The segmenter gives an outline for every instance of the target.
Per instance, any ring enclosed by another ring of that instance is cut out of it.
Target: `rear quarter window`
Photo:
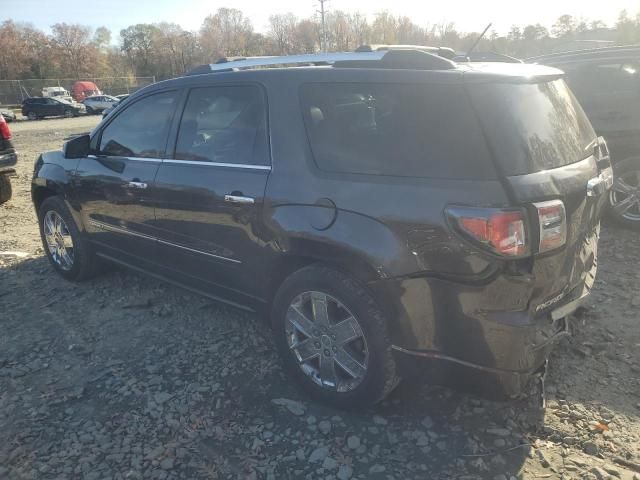
[[[464,88],[460,85],[420,84],[317,83],[302,85],[300,92],[301,107],[311,149],[317,165],[322,170],[333,172],[395,176],[458,179],[495,179],[495,172],[477,119],[474,114]]]

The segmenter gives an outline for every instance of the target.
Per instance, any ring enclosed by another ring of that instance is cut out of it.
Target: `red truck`
[[[76,81],[73,85],[71,90],[71,94],[74,100],[78,102],[82,102],[85,98],[96,95],[100,95],[101,92],[95,83],[88,81]]]

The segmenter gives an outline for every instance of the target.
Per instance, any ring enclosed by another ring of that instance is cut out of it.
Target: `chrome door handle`
[[[237,204],[253,204],[255,203],[255,199],[251,197],[242,196],[234,195],[225,195],[224,200],[225,202]]]
[[[147,183],[134,181],[130,181],[127,185],[129,188],[140,189],[145,189],[148,187]]]

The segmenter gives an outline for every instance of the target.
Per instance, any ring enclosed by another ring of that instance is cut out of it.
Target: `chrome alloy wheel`
[[[286,314],[286,332],[288,345],[304,374],[320,387],[341,392],[347,392],[356,388],[362,381],[366,375],[369,359],[369,353],[365,337],[357,318],[342,304],[336,299],[328,294],[316,291],[300,293],[291,303]]]
[[[48,249],[52,259],[62,270],[68,271],[73,267],[74,255],[74,250],[73,241],[69,230],[61,216],[56,212],[52,210],[46,213],[44,217],[43,224],[44,234]]]
[[[610,202],[613,213],[627,220],[634,221],[640,221],[640,169],[623,174],[615,179],[613,187],[610,193]]]

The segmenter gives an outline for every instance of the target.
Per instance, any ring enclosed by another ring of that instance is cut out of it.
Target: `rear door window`
[[[118,114],[106,127],[102,132],[99,149],[101,154],[109,156],[116,156],[150,158],[162,158],[165,152],[169,127],[176,103],[178,93],[175,90],[161,93],[150,95],[136,102]]]
[[[181,119],[177,140],[175,158],[185,160],[231,164],[260,165],[269,165],[269,160],[266,121],[266,104],[260,87],[249,85],[243,86],[226,86],[195,88],[191,90]]]
[[[495,178],[495,172],[477,119],[462,85],[425,84],[317,83],[304,85],[301,90],[301,105],[305,124],[313,156],[320,169],[333,172],[397,176],[457,179],[480,179]]]

